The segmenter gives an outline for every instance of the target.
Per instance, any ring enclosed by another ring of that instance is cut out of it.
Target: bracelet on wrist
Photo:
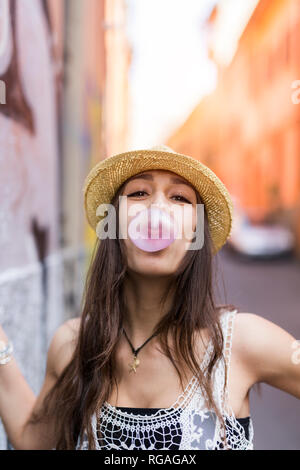
[[[11,353],[13,350],[13,346],[11,342],[9,341],[7,344],[2,341],[0,341],[0,357],[2,357],[6,355]]]
[[[0,342],[0,365],[4,365],[8,363],[12,358],[13,349],[13,345],[11,341],[10,341],[6,344],[5,342],[1,341]]]
[[[11,361],[12,357],[12,355],[7,356],[6,358],[2,359],[0,359],[0,365],[4,365]]]

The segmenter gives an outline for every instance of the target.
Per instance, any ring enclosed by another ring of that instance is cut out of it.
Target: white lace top
[[[95,440],[96,449],[103,449],[130,450],[134,449],[149,450],[159,449],[168,450],[176,448],[180,450],[215,450],[224,448],[221,424],[214,411],[207,409],[204,398],[196,377],[194,375],[183,392],[169,408],[157,409],[156,413],[146,414],[139,414],[123,410],[106,402],[102,405],[101,410],[94,414],[92,420],[92,427]],[[248,436],[246,436],[245,430],[234,414],[228,402],[228,391],[226,387],[224,396],[223,389],[225,377],[225,369],[223,360],[219,360],[212,371],[213,394],[215,402],[222,412],[226,425],[227,448],[238,450],[253,450],[253,438],[254,434],[251,416],[249,418]],[[234,321],[237,311],[224,311],[221,315],[221,324],[224,337],[224,347],[223,352],[229,369],[232,341],[232,337]],[[213,352],[213,344],[210,340],[201,365],[202,370],[206,367]],[[89,450],[86,432],[81,447],[78,439],[76,449]],[[102,439],[99,439],[99,426],[101,431]]]

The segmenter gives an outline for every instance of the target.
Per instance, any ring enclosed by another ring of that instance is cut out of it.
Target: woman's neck
[[[152,335],[157,325],[161,319],[168,311],[171,307],[174,293],[171,288],[163,305],[160,301],[170,283],[170,278],[166,277],[145,277],[135,273],[129,272],[124,281],[124,296],[127,309],[126,315],[123,322],[124,327],[134,347],[136,348]]]

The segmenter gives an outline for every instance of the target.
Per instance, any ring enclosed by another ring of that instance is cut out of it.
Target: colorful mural
[[[47,351],[54,332],[67,318],[79,316],[85,275],[90,251],[93,247],[96,235],[89,229],[85,218],[82,196],[83,181],[90,168],[117,146],[121,150],[125,144],[128,56],[121,45],[127,46],[125,33],[112,26],[121,19],[125,25],[126,12],[124,0],[88,0],[0,0],[0,261],[0,323],[14,345],[16,360],[24,376],[36,394],[40,392],[44,377]],[[10,447],[0,419],[0,450]],[[116,97],[122,98],[122,107],[116,105]]]
[[[21,369],[33,389],[38,392],[44,372],[44,359],[50,332],[61,321],[62,309],[59,305],[59,295],[52,296],[59,291],[59,279],[57,265],[50,260],[56,255],[59,242],[58,197],[58,157],[56,80],[53,73],[54,63],[51,47],[51,32],[48,5],[44,0],[0,0],[0,81],[5,84],[5,104],[0,105],[0,264],[0,322],[14,343],[16,358]],[[4,432],[0,428],[0,448],[6,448],[7,444]]]

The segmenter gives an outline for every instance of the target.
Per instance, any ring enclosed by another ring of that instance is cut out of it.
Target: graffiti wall
[[[59,64],[55,55],[55,40],[60,36],[52,31],[51,5],[59,8],[58,2],[50,3],[40,0],[0,0],[0,82],[6,94],[0,105],[0,292],[0,322],[14,345],[16,359],[25,377],[37,394],[44,374],[44,360],[50,334],[63,317],[60,291],[62,282],[60,276],[61,264],[57,262],[59,239],[59,192],[58,181],[59,169],[57,124],[59,91],[56,71]],[[7,440],[1,424],[0,435],[0,449],[7,448]]]
[[[113,151],[125,150],[126,125],[127,77],[130,56],[125,33],[126,10],[124,0],[32,0],[0,0],[0,323],[14,345],[16,360],[24,376],[35,393],[39,394],[44,378],[48,347],[54,332],[66,319],[80,315],[85,275],[96,235],[88,227],[84,214],[82,188],[84,180],[91,167]],[[11,448],[0,419],[0,449]]]

